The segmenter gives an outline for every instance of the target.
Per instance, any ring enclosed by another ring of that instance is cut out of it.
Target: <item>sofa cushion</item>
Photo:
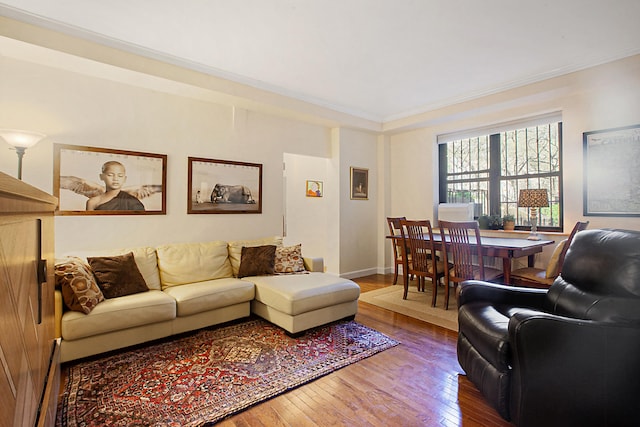
[[[88,261],[100,287],[106,299],[119,297],[148,291],[145,281],[138,268],[132,252],[124,255],[105,257],[89,257]]]
[[[297,245],[285,247],[283,246],[276,249],[274,268],[274,273],[279,274],[298,273],[306,271],[302,255],[301,244],[297,244]]]
[[[357,300],[360,294],[360,288],[355,282],[331,274],[310,272],[309,274],[297,275],[254,276],[243,279],[252,282],[256,285],[256,292],[255,299],[270,307],[289,315],[296,315],[346,302]]]
[[[73,340],[134,327],[174,319],[176,314],[176,302],[172,297],[159,290],[149,290],[148,292],[140,293],[106,300],[97,305],[89,314],[84,314],[73,311],[68,311],[62,316],[61,329],[63,340]]]
[[[233,272],[233,275],[237,277],[241,261],[241,252],[243,247],[250,247],[268,245],[282,246],[283,238],[280,236],[275,236],[258,239],[229,241],[228,243],[228,254],[231,264]]]
[[[243,247],[241,253],[241,262],[237,277],[240,278],[248,276],[273,275],[274,271],[274,267],[276,246],[272,245],[263,245],[265,246]]]
[[[70,257],[56,262],[55,267],[55,285],[60,288],[64,302],[69,309],[74,311],[78,311],[86,314],[90,313],[97,304],[104,300],[104,296],[97,283],[89,265],[83,259],[76,257]]]
[[[212,242],[171,244],[160,246],[156,248],[161,281],[163,289],[173,286],[222,278],[232,277],[232,269],[228,258],[227,243],[223,241],[210,241]]]
[[[214,309],[231,306],[237,304],[250,301],[254,298],[255,292],[253,283],[244,281],[234,278],[225,278],[170,287],[164,290],[165,293],[175,299],[177,307],[177,316],[182,317]]]
[[[86,251],[74,253],[70,255],[81,257],[85,260],[90,257],[97,257],[123,255],[132,252],[139,270],[143,277],[148,288],[151,289],[161,290],[161,284],[158,268],[155,248],[151,247],[135,247],[133,248],[125,248],[108,250]]]

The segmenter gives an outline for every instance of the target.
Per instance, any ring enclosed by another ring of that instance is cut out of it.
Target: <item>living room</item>
[[[571,224],[582,218],[583,132],[637,124],[640,59],[637,55],[412,116],[379,124],[335,112],[333,121],[325,110],[298,102],[301,108],[287,111],[269,106],[264,93],[250,93],[253,98],[227,95],[211,88],[222,82],[202,74],[3,17],[3,126],[38,131],[48,135],[43,142],[28,150],[24,159],[24,181],[48,192],[53,192],[53,144],[63,144],[167,154],[167,214],[148,216],[60,216],[56,218],[56,253],[128,245],[191,241],[208,236],[224,239],[283,234],[283,216],[287,221],[287,241],[303,243],[306,253],[325,256],[328,271],[349,277],[390,271],[392,264],[384,217],[401,215],[411,218],[434,218],[437,201],[437,135],[465,129],[475,129],[551,112],[561,112],[563,124],[564,194],[564,224]],[[188,215],[186,211],[187,187],[187,160],[189,156],[263,164],[263,206],[261,215]],[[367,201],[349,199],[350,167],[369,169],[369,193]],[[634,217],[592,217],[591,227],[640,228]],[[301,197],[306,179],[325,180],[324,197],[318,200]],[[2,155],[0,168],[9,174],[16,170],[15,157]],[[287,160],[287,185],[300,191],[285,195],[282,165]],[[89,49],[94,60],[84,59],[80,52]],[[82,227],[82,235],[73,232]]]
[[[327,271],[349,278],[392,272],[393,264],[385,217],[402,215],[411,218],[435,218],[438,203],[437,136],[467,129],[478,129],[551,113],[561,113],[563,125],[563,171],[564,225],[588,218],[591,228],[609,227],[640,230],[638,217],[584,217],[583,212],[583,132],[640,124],[640,55],[637,49],[626,56],[586,68],[467,99],[406,117],[377,121],[244,85],[61,31],[36,24],[27,18],[10,15],[0,17],[1,126],[44,132],[48,137],[26,151],[22,180],[48,193],[54,193],[54,145],[59,144],[167,155],[166,213],[162,215],[60,215],[55,218],[55,256],[81,251],[214,240],[228,240],[283,235],[288,244],[301,243],[306,255],[324,257]],[[188,213],[188,157],[262,164],[262,210],[261,214],[197,215]],[[367,200],[353,200],[350,196],[351,167],[368,169],[369,190]],[[6,150],[0,158],[0,171],[15,176],[16,153]],[[305,197],[305,180],[323,181],[323,198]]]

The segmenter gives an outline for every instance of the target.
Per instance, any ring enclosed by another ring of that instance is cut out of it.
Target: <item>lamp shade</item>
[[[33,146],[42,140],[46,135],[40,133],[29,131],[13,129],[0,129],[0,136],[10,145],[16,148],[28,148]]]
[[[549,207],[547,189],[524,189],[519,191],[518,207]]]

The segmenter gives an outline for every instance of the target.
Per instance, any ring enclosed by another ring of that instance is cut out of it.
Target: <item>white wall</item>
[[[351,277],[377,271],[377,173],[376,134],[353,130],[331,129],[327,127],[144,88],[6,57],[0,57],[2,76],[0,80],[0,126],[41,131],[49,136],[27,152],[24,161],[23,180],[53,194],[53,143],[109,148],[163,154],[167,154],[167,215],[56,216],[56,252],[58,256],[81,251],[160,244],[173,242],[244,239],[282,234],[285,199],[289,207],[287,244],[303,243],[304,255],[324,257],[327,271]],[[263,214],[187,215],[187,177],[189,156],[263,164]],[[349,199],[349,166],[369,168],[369,201],[353,201]],[[324,198],[305,198],[304,185],[306,179],[324,180]],[[0,159],[0,171],[15,174],[16,155],[7,148]],[[283,184],[283,163],[287,164],[287,190]]]
[[[377,258],[378,242],[381,237],[378,233],[380,221],[385,220],[378,215],[378,201],[379,193],[378,189],[377,158],[377,135],[348,129],[335,130],[333,135],[335,147],[339,147],[340,171],[340,272],[347,277],[356,277],[377,273]],[[368,179],[369,187],[368,200],[351,200],[350,187],[350,171],[351,167],[368,169]]]
[[[583,132],[631,125],[640,124],[640,55],[629,58],[561,77],[548,80],[432,112],[425,119],[426,124],[421,127],[392,135],[390,139],[390,194],[391,204],[390,215],[432,219],[438,202],[437,135],[486,126],[560,110],[563,117],[563,150],[564,222],[567,234],[577,220],[589,220],[591,228],[613,227],[640,230],[640,217],[583,217]],[[548,257],[547,253],[537,261],[544,264]],[[561,237],[550,234],[551,239],[559,241]]]
[[[336,179],[330,174],[329,159],[316,157],[284,153],[286,183],[285,198],[286,237],[284,241],[286,245],[302,244],[303,256],[324,256],[326,271],[339,274],[339,264],[337,257],[329,257],[327,229],[331,227],[331,213],[336,207],[335,201],[337,192]],[[323,181],[323,197],[306,197],[306,184],[306,180]]]
[[[49,136],[27,152],[24,159],[23,180],[48,192],[53,192],[53,144],[57,143],[167,154],[167,214],[136,216],[60,216],[56,218],[56,254],[62,254],[82,250],[162,244],[167,242],[241,239],[282,234],[283,195],[282,180],[283,152],[328,158],[331,154],[330,130],[324,127],[177,96],[26,62],[0,57],[0,126],[41,131]],[[263,164],[263,214],[187,215],[187,160],[189,156],[250,162]],[[0,169],[14,176],[17,159],[5,143],[0,160]]]
[[[21,128],[46,133],[48,137],[25,154],[23,180],[48,192],[53,192],[53,143],[110,148],[168,154],[167,214],[138,216],[65,216],[56,218],[56,254],[74,251],[184,241],[225,240],[281,234],[284,200],[282,163],[286,156],[321,159],[326,162],[324,248],[319,238],[304,239],[310,251],[324,250],[323,255],[332,271],[350,277],[390,270],[390,246],[386,240],[385,216],[402,216],[433,219],[437,199],[437,135],[499,123],[552,111],[562,111],[564,126],[564,165],[565,225],[584,219],[591,221],[590,227],[614,227],[640,229],[639,218],[582,217],[582,132],[640,123],[640,55],[595,68],[500,93],[384,125],[387,136],[348,128],[327,127],[314,121],[246,109],[200,96],[165,91],[156,86],[132,85],[0,55],[0,127]],[[263,163],[263,214],[186,215],[187,156]],[[349,167],[369,168],[369,201],[349,200]],[[17,158],[6,146],[0,152],[0,170],[15,175]],[[298,179],[306,179],[307,170],[297,172]],[[300,215],[297,223],[304,224],[307,218]]]

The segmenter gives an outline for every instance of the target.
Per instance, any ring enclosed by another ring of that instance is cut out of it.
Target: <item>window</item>
[[[543,231],[562,231],[562,165],[561,156],[562,124],[559,120],[549,121],[548,116],[545,123],[540,123],[540,118],[533,124],[523,123],[518,126],[505,126],[503,130],[495,128],[483,135],[478,131],[479,136],[455,135],[439,137],[439,199],[448,203],[472,202],[476,204],[475,215],[498,215],[502,217],[508,214],[515,216],[517,229],[528,229],[530,225],[528,208],[518,208],[517,203],[520,189],[541,188],[548,190],[549,207],[539,209],[538,228]]]

